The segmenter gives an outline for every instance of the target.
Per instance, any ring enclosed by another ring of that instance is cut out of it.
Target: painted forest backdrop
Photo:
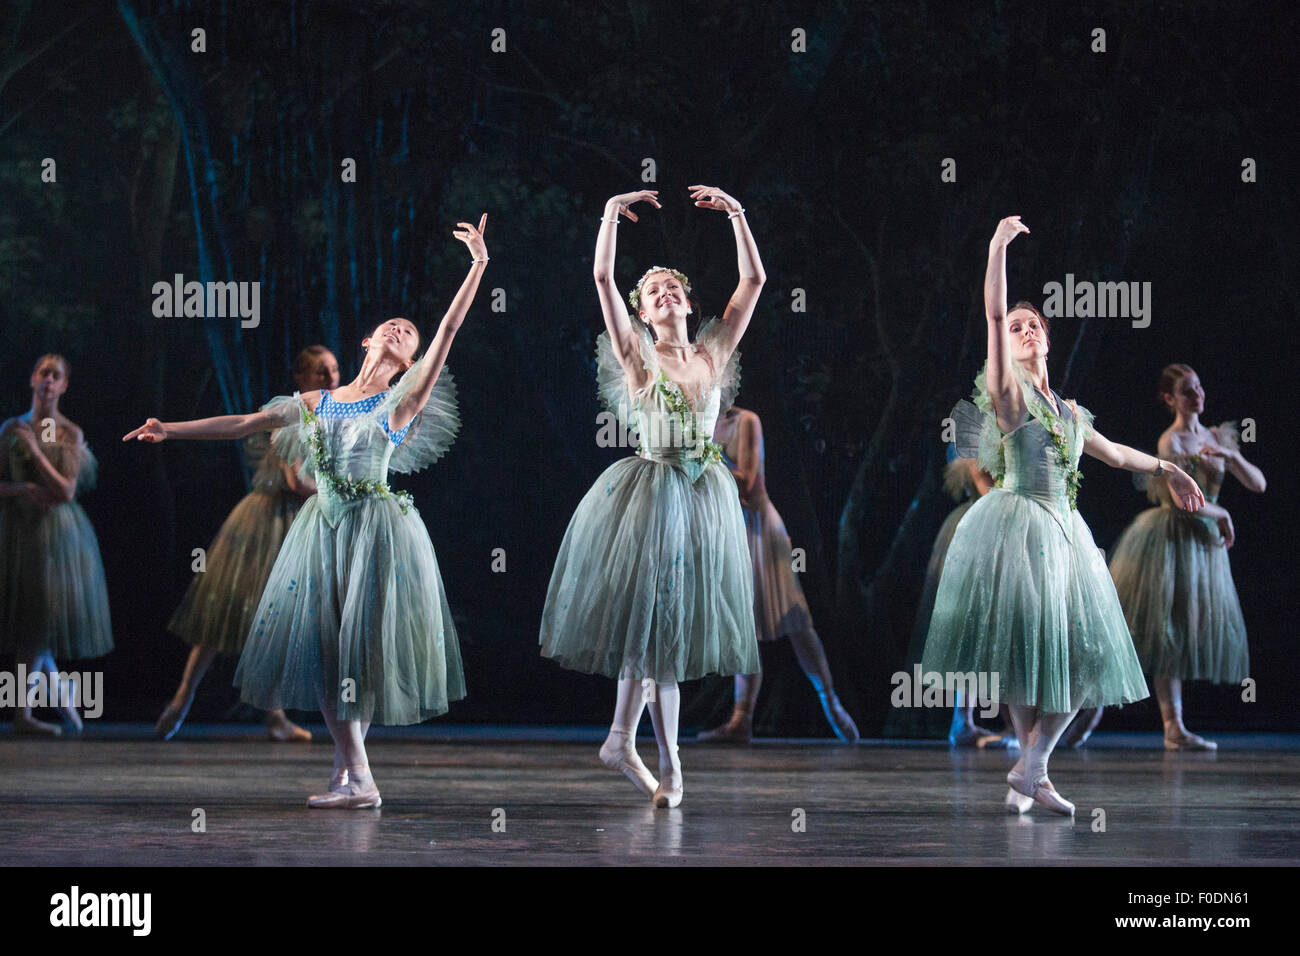
[[[1059,319],[1052,329],[1053,384],[1092,409],[1107,436],[1148,449],[1169,420],[1154,398],[1158,370],[1173,360],[1196,366],[1208,393],[1206,421],[1254,418],[1259,441],[1245,449],[1271,479],[1268,494],[1254,498],[1230,481],[1224,498],[1238,529],[1232,559],[1251,637],[1260,703],[1245,706],[1231,687],[1188,694],[1197,728],[1300,726],[1288,696],[1300,673],[1292,645],[1293,458],[1285,423],[1294,379],[1296,280],[1295,74],[1278,38],[1297,36],[1296,10],[1279,4],[1098,3],[1081,10],[1028,2],[623,3],[195,2],[8,2],[0,35],[0,388],[6,416],[27,408],[30,365],[42,351],[61,350],[73,365],[64,411],[83,427],[101,463],[100,487],[84,499],[106,556],[118,649],[105,661],[108,719],[153,719],[177,680],[186,649],[164,627],[188,580],[192,548],[204,547],[246,486],[235,444],[121,445],[119,437],[150,414],[176,419],[248,410],[292,388],[287,367],[300,347],[322,341],[339,356],[345,381],[359,366],[361,337],[379,320],[400,313],[431,331],[465,272],[466,255],[450,228],[486,210],[492,265],[448,363],[459,381],[464,431],[447,459],[408,481],[435,543],[465,649],[470,695],[449,721],[602,723],[612,688],[538,660],[535,631],[555,551],[576,501],[617,451],[597,448],[593,348],[601,323],[589,271],[599,212],[608,195],[642,187],[643,159],[653,159],[665,209],[620,228],[619,278],[626,287],[654,262],[681,267],[693,278],[706,315],[720,311],[735,283],[734,245],[724,217],[691,207],[687,184],[717,183],[745,203],[770,278],[742,348],[742,404],[761,413],[766,431],[769,491],[809,562],[802,579],[847,704],[867,733],[879,733],[888,715],[889,675],[902,667],[926,560],[943,515],[941,419],[969,389],[984,352],[981,284],[987,241],[999,217],[1019,213],[1032,230],[1010,253],[1011,296],[1040,299],[1044,282],[1076,278],[1152,282],[1153,323]],[[261,282],[261,323],[153,317],[151,286],[173,277]],[[760,731],[824,734],[815,698],[784,643],[766,648]],[[1080,508],[1105,549],[1144,503],[1126,475],[1087,462]],[[720,718],[729,705],[727,680],[691,688],[687,724]],[[231,661],[200,690],[196,719],[229,714]],[[1107,727],[1154,727],[1153,703],[1108,718]],[[941,161],[956,159],[957,182],[941,182]],[[1258,182],[1242,183],[1244,157],[1257,161]],[[340,181],[343,158],[356,160],[357,182]],[[41,182],[44,158],[56,159],[57,183]],[[492,573],[492,549],[505,548],[507,572]],[[792,29],[806,30],[807,52],[791,51]],[[1107,52],[1092,52],[1094,28],[1106,29]],[[505,29],[506,52],[491,52],[493,29]],[[191,50],[193,29],[205,30],[206,52]],[[494,288],[504,289],[505,312],[489,309]]]

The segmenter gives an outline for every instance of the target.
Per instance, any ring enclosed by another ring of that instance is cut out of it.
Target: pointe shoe
[[[280,721],[267,723],[267,733],[270,740],[280,742],[310,742],[312,738],[309,731],[293,723],[287,719]]]
[[[174,703],[169,703],[159,718],[154,729],[155,736],[164,741],[170,740],[181,727],[190,708],[188,701],[183,707],[177,708]]]
[[[841,741],[847,743],[856,743],[859,739],[860,735],[855,723],[844,708],[836,694],[819,694],[824,713],[834,732]]]
[[[630,735],[622,735],[626,743],[623,747],[611,746],[608,739],[599,750],[599,759],[604,766],[622,772],[645,796],[652,796],[657,792],[659,784],[641,760],[630,740]]]
[[[674,775],[670,773],[662,776],[653,796],[654,807],[661,809],[669,809],[678,807],[682,802],[684,795],[684,786],[681,782],[681,772],[675,774],[679,782],[677,786],[672,788],[666,788],[663,781]]]
[[[61,736],[63,730],[60,726],[42,721],[20,713],[15,716],[12,726],[13,735],[38,736]]]
[[[1164,736],[1164,749],[1171,751],[1217,751],[1217,743],[1190,732],[1184,728],[1181,733],[1169,734],[1167,730]]]
[[[364,790],[353,783],[344,783],[337,789],[325,794],[309,796],[307,804],[310,809],[358,809],[379,808],[383,803],[378,789],[373,781]]]
[[[742,745],[749,744],[752,738],[752,721],[747,719],[737,720],[734,716],[728,722],[713,729],[700,732],[696,737],[696,741],[702,743]]]
[[[990,731],[975,725],[965,725],[961,729],[950,733],[948,738],[950,746],[961,748],[996,749],[1008,749],[1010,745],[1005,735]]]
[[[349,771],[345,768],[336,770],[331,777],[328,789],[332,793],[341,791],[347,784],[349,779]]]
[[[1034,803],[1053,812],[1066,816],[1074,816],[1075,806],[1059,794],[1046,776],[1039,779],[1031,789],[1029,782],[1023,774],[1012,771],[1007,774],[1007,781],[1011,789],[1020,795],[1031,798]]]
[[[1021,815],[1029,811],[1034,802],[1033,798],[1024,795],[1019,793],[1013,788],[1009,788],[1006,796],[1004,800],[1004,806],[1007,812],[1014,814]]]

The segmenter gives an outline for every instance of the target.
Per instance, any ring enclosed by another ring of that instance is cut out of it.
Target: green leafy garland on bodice
[[[334,469],[327,447],[323,423],[314,411],[306,409],[303,414],[303,427],[307,429],[307,440],[312,453],[318,479],[323,479],[333,494],[344,501],[354,501],[369,497],[373,497],[396,500],[403,515],[408,512],[415,502],[409,492],[392,490],[387,483],[371,478],[355,479],[338,474]]]
[[[698,430],[698,419],[680,386],[675,383],[660,369],[656,381],[657,389],[663,397],[668,410],[676,419],[681,427],[684,444],[693,451],[688,452],[688,457],[699,461],[703,465],[723,460],[723,447],[710,438],[701,437]]]

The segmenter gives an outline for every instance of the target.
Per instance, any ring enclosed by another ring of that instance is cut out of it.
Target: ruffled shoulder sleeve
[[[959,401],[950,414],[954,423],[954,441],[958,458],[968,458],[975,459],[979,467],[994,478],[995,483],[1001,483],[1005,470],[1002,448],[1002,438],[986,383],[987,361],[975,379],[971,401]]]
[[[741,373],[739,348],[734,349],[729,356],[721,356],[722,344],[719,340],[723,326],[719,318],[715,316],[705,321],[700,328],[696,337],[696,343],[708,353],[718,371],[717,385],[721,390],[719,414],[725,413],[733,404],[740,387]]]
[[[626,375],[614,351],[608,331],[603,331],[597,337],[596,348],[597,384],[598,396],[604,408],[615,416],[619,423],[631,431],[636,425],[631,419],[631,411],[635,403],[629,392]],[[656,377],[658,372],[658,361],[648,329],[642,328],[636,330],[643,367]]]
[[[97,460],[84,440],[77,447],[76,452],[78,459],[78,469],[76,485],[76,492],[81,493],[92,489],[96,486],[98,474],[98,467]]]
[[[456,383],[450,369],[443,366],[423,407],[412,420],[404,436],[391,455],[388,467],[391,472],[406,473],[417,472],[441,458],[453,444],[460,429]],[[395,407],[403,401],[416,386],[419,369],[423,363],[430,360],[428,354],[420,362],[406,371],[378,407],[375,415],[384,422]]]
[[[270,440],[270,448],[285,462],[304,461],[303,474],[307,472],[307,465],[310,459],[305,422],[310,413],[300,393],[296,392],[291,396],[277,396],[261,407],[261,411],[270,414],[273,429]]]
[[[1081,442],[1091,437],[1094,431],[1093,426],[1095,416],[1086,408],[1080,405],[1075,400],[1071,399],[1065,401],[1074,413]]]
[[[1240,450],[1240,433],[1237,421],[1226,421],[1210,429],[1217,442],[1226,449],[1234,452]]]

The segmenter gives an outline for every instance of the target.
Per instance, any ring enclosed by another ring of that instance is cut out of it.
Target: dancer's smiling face
[[[641,287],[639,315],[643,320],[652,325],[666,321],[671,324],[679,315],[683,317],[690,313],[690,303],[685,289],[680,280],[669,271],[651,273],[646,278]]]
[[[1006,319],[1012,347],[1013,358],[1022,363],[1027,364],[1047,356],[1049,349],[1048,329],[1044,321],[1034,310],[1022,307],[1013,309],[1008,315]]]
[[[68,369],[60,358],[53,356],[47,356],[38,363],[31,376],[30,383],[34,396],[43,401],[53,401],[65,393],[68,386]]]
[[[411,367],[420,343],[419,332],[410,320],[400,317],[396,317],[379,324],[362,343],[369,353],[388,357],[404,368]]]
[[[294,374],[295,383],[300,393],[316,390],[332,390],[339,387],[340,379],[339,365],[335,356],[330,351],[324,351],[312,357],[310,362],[302,371]]]

